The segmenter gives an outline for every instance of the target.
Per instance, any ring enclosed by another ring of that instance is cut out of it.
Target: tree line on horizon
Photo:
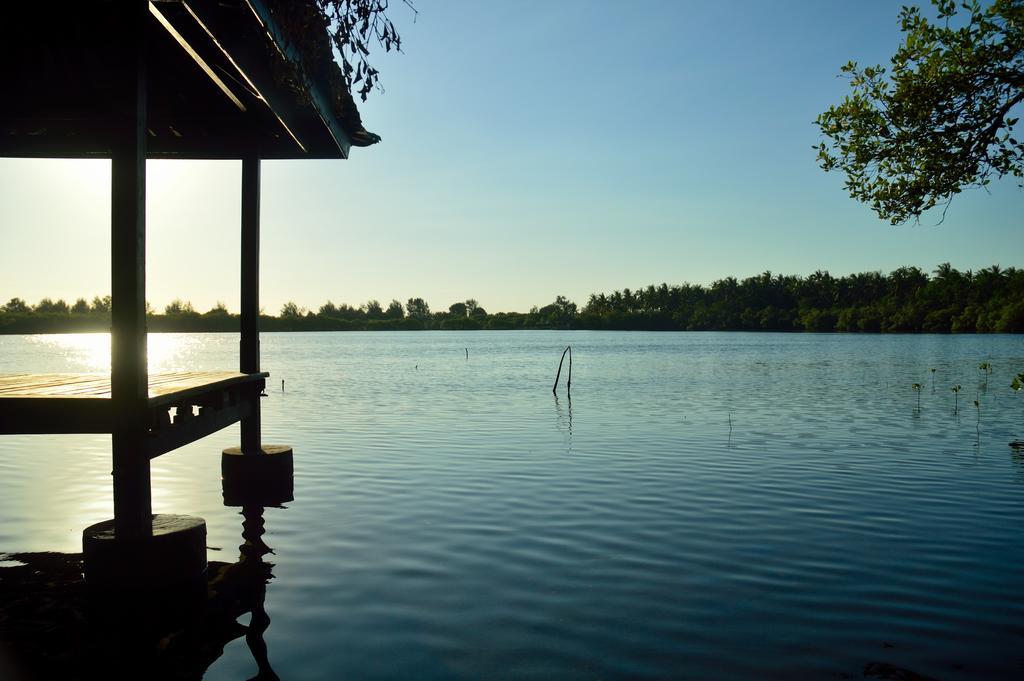
[[[550,329],[713,331],[905,332],[916,333],[1024,333],[1024,270],[994,266],[976,271],[960,271],[943,262],[931,275],[916,267],[900,267],[886,275],[876,271],[837,277],[820,270],[808,276],[765,273],[740,280],[730,276],[706,286],[697,284],[661,285],[591,295],[582,308],[562,295],[543,307],[534,307],[528,312],[488,312],[474,299],[453,303],[445,311],[433,311],[422,297],[409,298],[404,305],[395,299],[385,306],[375,299],[357,306],[327,302],[314,312],[289,301],[276,316],[261,314],[261,331]],[[73,303],[45,298],[32,307],[20,298],[13,298],[0,308],[0,333],[60,333],[110,330],[110,296],[94,297],[91,303],[81,297]],[[238,331],[240,319],[221,303],[201,314],[188,301],[174,300],[159,315],[150,309],[147,322],[150,332]]]

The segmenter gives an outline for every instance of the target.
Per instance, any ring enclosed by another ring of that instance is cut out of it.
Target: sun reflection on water
[[[27,336],[26,338],[43,349],[50,358],[53,371],[107,373],[110,369],[110,333],[83,334],[79,333]],[[192,360],[202,340],[182,334],[149,334],[148,339],[148,366],[150,373],[173,371],[183,371],[192,369]]]

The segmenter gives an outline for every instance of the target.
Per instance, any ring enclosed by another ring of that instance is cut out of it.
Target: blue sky
[[[929,270],[944,260],[961,269],[1024,264],[1023,194],[1012,180],[958,196],[942,225],[892,227],[846,196],[840,175],[820,172],[815,163],[816,114],[843,97],[848,86],[835,75],[845,61],[884,62],[900,42],[897,15],[901,1],[665,2],[419,1],[417,20],[396,0],[391,12],[403,35],[405,53],[378,58],[386,91],[361,106],[367,127],[383,136],[381,145],[355,150],[348,161],[264,162],[262,300],[270,313],[289,300],[314,309],[327,300],[350,303],[422,296],[436,310],[473,296],[489,311],[529,309],[562,294],[583,303],[589,293],[657,283],[706,283],[725,276],[749,276],[764,271],[805,274],[824,268],[836,274],[917,265]],[[85,297],[109,292],[109,167],[106,162],[0,160],[0,298]],[[157,309],[179,296],[204,311],[220,299],[237,310],[239,165],[231,162],[150,162],[147,296]]]

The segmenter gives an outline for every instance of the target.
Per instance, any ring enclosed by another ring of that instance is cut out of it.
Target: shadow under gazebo
[[[83,577],[82,554],[42,553],[21,553],[5,555],[6,567],[0,567],[0,677],[8,681],[34,681],[38,679],[201,679],[231,641],[244,637],[259,670],[254,679],[269,681],[278,679],[271,667],[264,635],[271,621],[265,609],[266,587],[273,578],[273,564],[264,558],[273,551],[264,541],[264,506],[247,505],[242,508],[242,541],[236,563],[209,561],[204,583],[148,592],[99,592],[88,587]],[[252,614],[248,626],[237,622],[246,612]]]

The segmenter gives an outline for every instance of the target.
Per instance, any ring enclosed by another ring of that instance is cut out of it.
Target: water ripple
[[[281,678],[785,679],[859,676],[867,662],[883,661],[942,679],[1015,678],[1023,672],[1024,604],[1013,595],[1024,587],[1024,459],[1012,456],[1005,443],[1021,434],[1024,406],[1002,379],[1024,366],[1024,346],[1017,337],[491,332],[484,333],[266,334],[262,359],[273,375],[264,405],[265,441],[292,443],[296,452],[295,503],[267,511],[265,539],[277,552],[266,608],[273,622],[265,635],[271,659]],[[109,437],[4,437],[0,446],[0,551],[76,550],[83,526],[110,516]],[[154,505],[158,510],[206,517],[215,559],[229,558],[239,544],[239,512],[221,505],[218,453],[239,438],[235,426],[153,462]],[[0,371],[88,370],[102,342],[0,337]],[[209,369],[235,366],[234,336],[160,336],[160,363]],[[207,679],[243,679],[255,672],[243,644],[235,642],[209,671]],[[551,397],[550,384],[562,346],[574,346],[573,396]],[[985,360],[997,368],[987,387],[980,381],[976,363]],[[949,385],[963,384],[957,415]]]

